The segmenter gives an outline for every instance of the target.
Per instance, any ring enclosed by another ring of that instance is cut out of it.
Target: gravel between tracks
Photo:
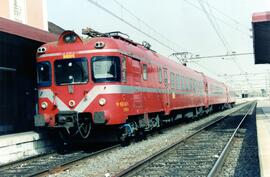
[[[260,176],[260,172],[258,152],[257,138],[256,127],[256,118],[254,112],[253,115],[246,118],[246,119],[242,126],[237,133],[233,144],[227,158],[226,159],[222,169],[218,176],[223,177],[235,176],[239,177],[241,176],[245,177],[247,176],[258,177]],[[262,111],[258,109],[257,109],[257,111]]]
[[[162,134],[156,134],[145,141],[134,143],[126,147],[118,148],[99,156],[90,158],[84,161],[80,164],[72,168],[57,174],[52,175],[54,176],[72,176],[76,177],[81,176],[106,176],[112,176],[117,173],[125,169],[139,161],[144,159],[150,156],[161,149],[176,142],[178,140],[182,138],[195,128],[206,123],[219,116],[230,113],[239,108],[239,105],[237,107],[218,113],[212,115],[196,121],[192,122],[188,124],[181,124],[171,129],[166,131]],[[240,107],[244,107],[241,104]]]

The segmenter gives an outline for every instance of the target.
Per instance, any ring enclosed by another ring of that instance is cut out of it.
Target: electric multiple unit
[[[91,39],[81,39],[78,35],[71,31],[65,31],[56,42],[43,45],[38,49],[37,56],[37,67],[39,92],[38,113],[35,118],[35,125],[38,127],[49,127],[58,130],[68,138],[76,136],[82,139],[91,139],[93,134],[110,132],[111,129],[119,132],[117,136],[121,139],[131,136],[141,131],[146,131],[160,127],[162,123],[178,119],[199,116],[203,114],[207,114],[214,109],[220,109],[234,105],[234,99],[233,92],[224,84],[208,77],[201,73],[188,68],[167,58],[162,56],[150,49],[150,45],[147,42],[142,45],[125,38],[117,33],[100,34],[98,33],[90,33]]]

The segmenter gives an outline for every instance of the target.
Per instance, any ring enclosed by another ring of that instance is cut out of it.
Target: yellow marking
[[[128,112],[129,110],[129,108],[128,107],[124,107],[123,110],[123,112]]]
[[[63,59],[75,58],[75,54],[63,54]]]
[[[176,98],[175,93],[172,93],[172,98],[175,99]]]
[[[119,102],[116,102],[116,106],[119,107],[120,103],[119,105]]]
[[[124,101],[119,101],[121,102],[117,102],[116,105],[120,107],[125,107],[129,106],[129,103]]]
[[[120,102],[120,107],[124,107],[125,105],[125,103],[124,102]]]

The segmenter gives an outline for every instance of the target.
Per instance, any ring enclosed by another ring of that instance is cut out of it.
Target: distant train
[[[89,30],[88,34],[92,38],[83,40],[73,31],[66,31],[62,33],[57,42],[46,44],[37,49],[37,67],[39,99],[38,108],[38,113],[35,117],[35,127],[48,127],[58,130],[65,139],[73,139],[89,140],[106,138],[110,131],[118,132],[117,138],[123,140],[140,132],[147,131],[160,127],[165,122],[171,122],[182,118],[197,117],[211,112],[216,109],[223,109],[231,107],[235,103],[234,92],[224,84],[208,77],[201,73],[188,68],[160,55],[151,49],[149,43],[139,44],[123,36],[116,32],[103,34]]]

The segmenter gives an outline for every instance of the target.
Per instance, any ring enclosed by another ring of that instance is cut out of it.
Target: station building
[[[0,135],[15,133],[32,130],[34,126],[34,122],[33,118],[36,111],[37,94],[36,85],[36,70],[35,61],[36,51],[38,47],[45,43],[57,40],[57,35],[48,32],[48,29],[57,31],[56,34],[64,30],[50,22],[50,27],[48,27],[46,0],[1,0],[0,11]]]

